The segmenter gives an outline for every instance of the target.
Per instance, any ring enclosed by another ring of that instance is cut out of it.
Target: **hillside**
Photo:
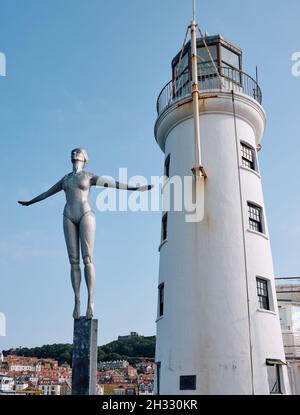
[[[98,361],[108,361],[124,359],[128,360],[132,364],[140,360],[145,359],[153,360],[155,355],[155,336],[146,337],[142,336],[130,336],[127,338],[120,338],[117,340],[109,343],[98,348]],[[58,360],[59,364],[67,363],[71,365],[72,359],[72,344],[54,344],[52,345],[45,345],[41,347],[28,348],[24,347],[16,349],[10,349],[3,352],[4,356],[9,355],[15,355],[28,357],[45,358],[50,358]]]

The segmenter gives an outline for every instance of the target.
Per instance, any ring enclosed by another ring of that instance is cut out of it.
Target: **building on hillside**
[[[153,383],[140,383],[138,386],[138,395],[153,395],[153,387],[154,387]]]
[[[40,380],[38,388],[41,392],[42,390],[43,395],[60,395],[61,393],[61,385],[56,382],[44,380]]]
[[[109,370],[120,369],[124,369],[128,367],[129,366],[129,362],[125,360],[118,360],[114,361],[100,362],[98,365],[98,369],[101,370]]]
[[[125,382],[125,374],[123,372],[116,370],[112,372],[110,379],[111,383],[115,384],[120,383],[120,384]]]
[[[99,387],[100,390],[103,395],[137,395],[138,391],[137,387],[138,386],[125,384],[118,383],[116,384],[100,384]]]
[[[34,372],[35,370],[35,366],[33,365],[17,365],[13,364],[9,366],[9,370],[13,372]]]
[[[125,375],[128,380],[133,380],[137,378],[137,369],[135,367],[129,366],[125,369]]]
[[[138,394],[143,395],[152,395],[154,390],[154,373],[141,373],[138,377]]]
[[[15,389],[15,382],[14,377],[6,376],[0,376],[0,392],[3,394],[7,393],[12,394],[14,393]]]
[[[60,395],[71,395],[72,393],[71,381],[66,381],[60,384]]]
[[[143,337],[141,336],[136,332],[131,332],[130,335],[120,336],[118,336],[118,339],[119,341],[122,340],[120,341],[124,340],[128,340],[134,338]]]
[[[155,363],[152,361],[144,361],[140,362],[135,365],[137,369],[138,370],[142,373],[154,373],[155,369]]]

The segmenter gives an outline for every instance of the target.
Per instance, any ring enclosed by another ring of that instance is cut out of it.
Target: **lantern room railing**
[[[247,95],[259,102],[261,105],[262,101],[262,92],[257,82],[251,77],[245,73],[236,69],[225,67],[220,67],[219,70],[220,77],[215,73],[205,75],[199,77],[199,85],[200,93],[215,90],[225,92],[229,92],[233,91]],[[157,112],[159,117],[168,107],[179,101],[192,95],[192,85],[191,81],[186,81],[186,77],[181,75],[176,82],[172,80],[164,87],[159,95],[157,102]],[[220,76],[223,81],[221,83]]]

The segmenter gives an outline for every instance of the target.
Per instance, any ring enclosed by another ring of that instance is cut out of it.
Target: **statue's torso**
[[[71,173],[67,175],[63,178],[62,187],[65,193],[66,197],[66,204],[64,210],[64,216],[70,219],[70,220],[78,225],[83,215],[91,210],[88,199],[91,185],[91,179],[93,175],[89,173],[83,171],[76,174]]]

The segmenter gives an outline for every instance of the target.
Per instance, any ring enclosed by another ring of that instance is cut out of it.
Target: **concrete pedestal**
[[[74,320],[73,356],[72,361],[72,395],[96,395],[97,373],[97,343],[98,321],[97,319],[89,320],[81,316],[79,320]]]

